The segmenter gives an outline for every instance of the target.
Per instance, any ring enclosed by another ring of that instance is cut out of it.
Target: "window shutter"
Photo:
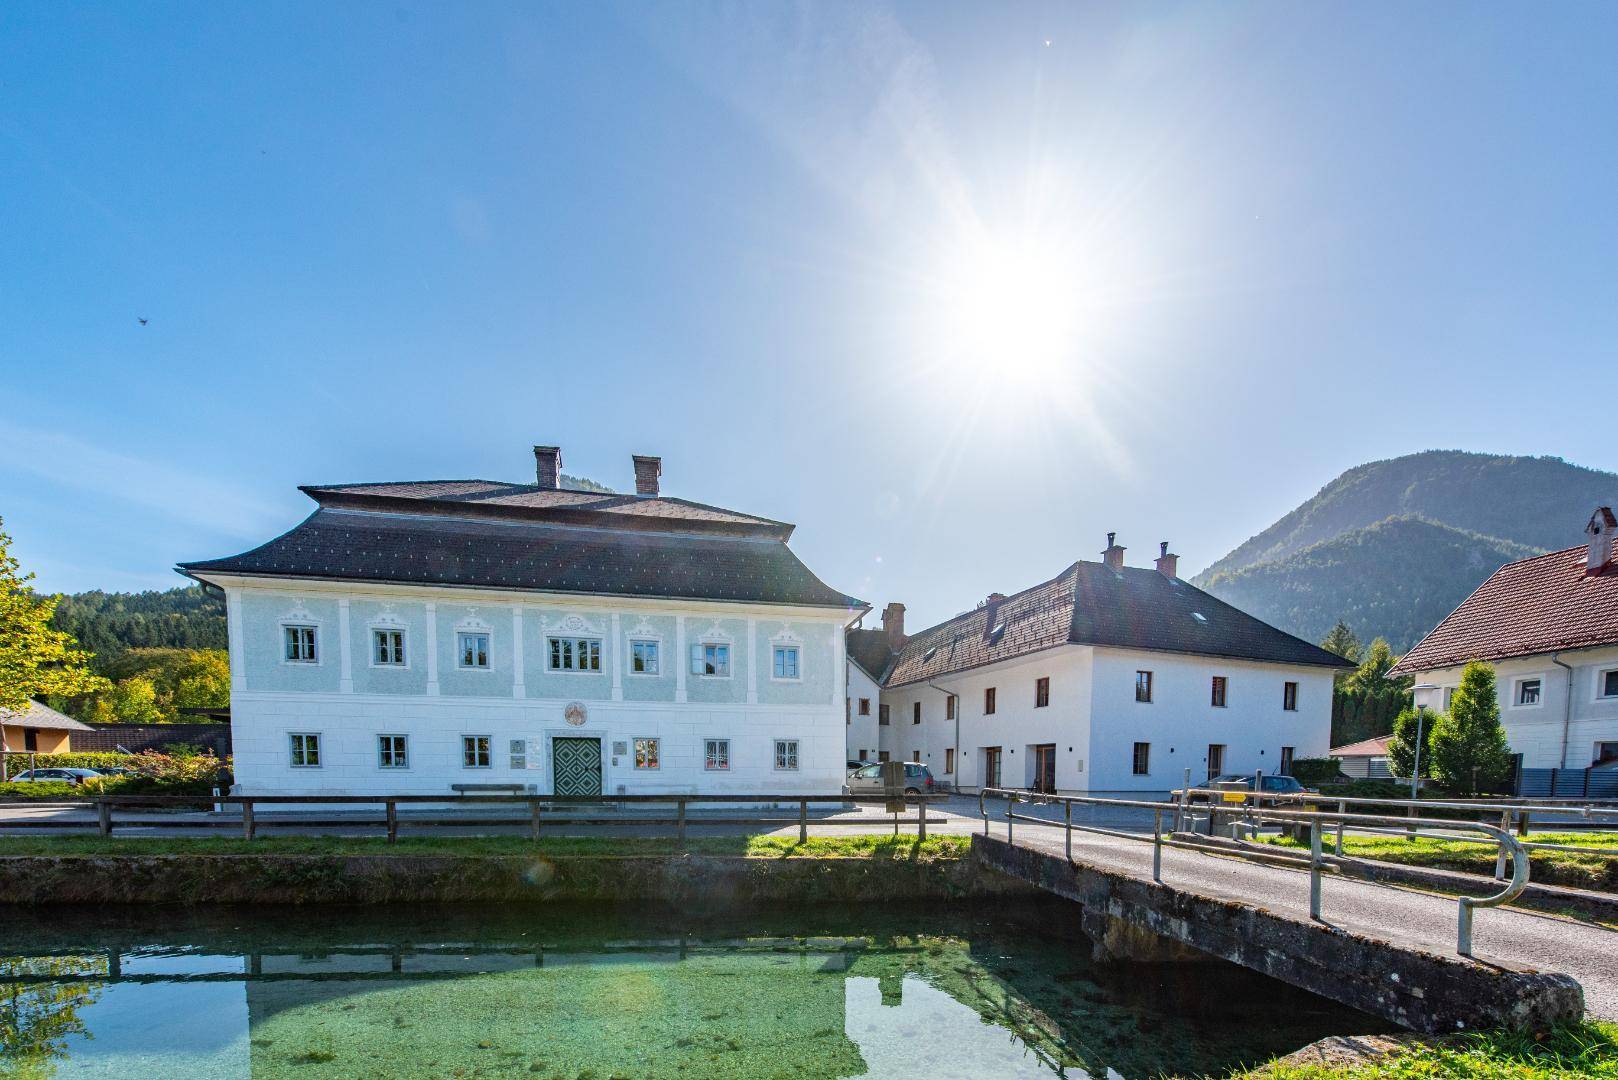
[[[704,659],[704,647],[700,644],[693,644],[690,650],[690,674],[704,674],[705,670]]]

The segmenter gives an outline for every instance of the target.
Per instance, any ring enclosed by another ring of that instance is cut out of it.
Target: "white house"
[[[880,734],[883,715],[881,705],[881,678],[890,659],[885,636],[881,631],[852,629],[847,632],[846,641],[848,672],[845,704],[846,718],[846,754],[849,761],[878,761],[881,753],[882,745]]]
[[[1618,560],[1615,555],[1618,521],[1609,507],[1598,507],[1585,526],[1585,543],[1502,566],[1397,663],[1393,672],[1415,677],[1415,704],[1446,712],[1467,661],[1488,660],[1495,668],[1502,720],[1511,750],[1521,755],[1523,769],[1618,769]]]
[[[1177,559],[1164,545],[1153,569],[1124,566],[1124,551],[1111,533],[1101,562],[1078,561],[1053,579],[1011,595],[993,594],[975,609],[911,636],[903,630],[903,605],[889,604],[880,631],[856,631],[853,636],[879,635],[886,647],[881,699],[880,751],[884,756],[927,763],[936,776],[964,790],[1000,786],[1069,793],[1142,795],[1170,791],[1189,777],[1198,784],[1219,773],[1286,773],[1294,757],[1321,757],[1328,751],[1333,675],[1346,661],[1245,614],[1177,577]],[[857,645],[867,671],[877,666],[875,636]]]
[[[794,526],[660,494],[661,459],[635,456],[636,495],[562,489],[558,448],[535,447],[537,482],[435,481],[304,487],[318,509],[289,532],[239,556],[182,564],[181,572],[223,591],[227,602],[235,773],[242,793],[451,793],[457,785],[514,785],[538,793],[823,793],[839,791],[844,778],[846,672],[844,631],[867,607],[819,581],[787,547]]]

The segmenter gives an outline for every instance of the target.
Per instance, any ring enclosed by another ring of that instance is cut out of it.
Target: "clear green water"
[[[139,1078],[562,1077],[898,1077],[1135,1076],[1216,1074],[1286,1052],[1324,1035],[1384,1030],[1374,1019],[1229,965],[1095,965],[1085,940],[1059,928],[1075,921],[1070,906],[1034,904],[1008,907],[842,908],[674,914],[501,907],[412,908],[405,912],[341,909],[6,913],[0,932],[0,1075]]]

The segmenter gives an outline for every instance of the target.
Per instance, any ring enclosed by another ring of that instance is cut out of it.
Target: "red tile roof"
[[[1587,547],[1582,545],[1503,565],[1398,662],[1393,672],[1407,674],[1464,664],[1471,659],[1494,660],[1618,643],[1618,569],[1610,564],[1603,574],[1587,575]]]
[[[1328,754],[1333,757],[1365,756],[1384,757],[1388,756],[1388,747],[1392,737],[1391,735],[1366,740],[1331,749]]]

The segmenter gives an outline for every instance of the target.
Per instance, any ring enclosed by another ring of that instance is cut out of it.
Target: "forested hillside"
[[[1251,613],[1315,642],[1341,618],[1364,641],[1384,636],[1396,651],[1406,651],[1502,563],[1582,542],[1581,530],[1595,506],[1618,503],[1618,475],[1573,465],[1555,457],[1514,457],[1450,451],[1430,451],[1358,466],[1340,475],[1317,494],[1204,570],[1193,582]]]
[[[93,591],[64,596],[56,611],[53,625],[74,635],[83,647],[95,652],[98,671],[116,661],[126,649],[143,648],[226,649],[227,637],[223,598],[194,585],[170,590],[127,593]]]

